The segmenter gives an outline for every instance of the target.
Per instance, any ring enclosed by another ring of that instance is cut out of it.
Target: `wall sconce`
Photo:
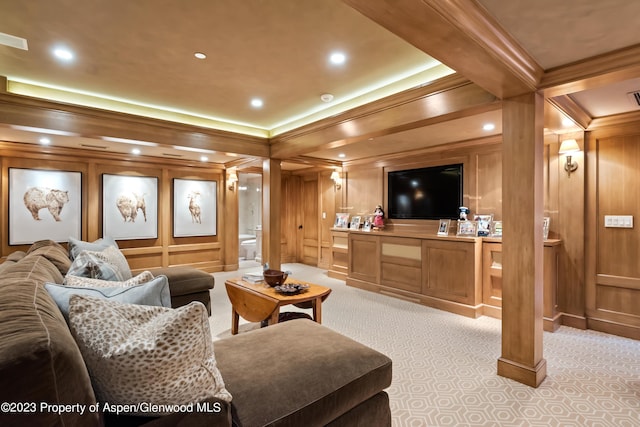
[[[228,189],[232,191],[234,190],[235,184],[238,180],[238,177],[235,171],[230,171],[228,177],[227,176],[227,181]]]
[[[559,154],[564,154],[566,157],[566,162],[564,166],[565,171],[570,175],[572,171],[573,173],[578,167],[578,163],[572,160],[572,154],[581,151],[575,139],[570,139],[562,141],[559,151]]]
[[[336,170],[334,170],[331,175],[330,178],[330,179],[334,181],[334,185],[336,190],[342,189],[341,188],[341,186],[342,180],[340,176],[340,173]]]

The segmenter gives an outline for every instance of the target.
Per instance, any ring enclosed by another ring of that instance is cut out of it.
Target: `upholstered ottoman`
[[[237,335],[214,342],[214,350],[218,366],[228,391],[232,394],[232,413],[234,425],[246,427],[269,426],[287,427],[345,426],[390,427],[391,420],[388,396],[384,390],[392,383],[392,361],[385,355],[310,320],[297,319]]]
[[[188,304],[193,301],[200,301],[205,305],[209,314],[211,313],[210,289],[214,289],[214,277],[210,274],[192,267],[181,267],[175,266],[173,267],[156,268],[148,270],[155,276],[162,275],[167,276],[169,284],[172,307],[175,308]]]

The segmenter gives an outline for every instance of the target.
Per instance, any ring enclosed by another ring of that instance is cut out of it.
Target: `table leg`
[[[239,314],[232,306],[232,321],[231,334],[235,336],[238,332],[239,324]]]
[[[322,320],[322,298],[320,297],[313,300],[312,299],[313,317],[314,321],[315,321],[320,324]]]
[[[276,308],[272,313],[269,319],[268,323],[269,325],[273,325],[279,322],[279,317],[280,311],[279,307],[276,307]]]

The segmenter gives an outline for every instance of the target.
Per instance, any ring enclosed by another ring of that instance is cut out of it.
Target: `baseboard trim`
[[[539,386],[546,377],[547,368],[545,359],[541,359],[535,367],[530,367],[501,357],[498,360],[497,365],[498,375],[508,378],[529,386],[536,388]]]

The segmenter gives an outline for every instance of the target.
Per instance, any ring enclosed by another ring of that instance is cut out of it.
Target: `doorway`
[[[239,262],[241,267],[261,266],[262,258],[262,246],[261,242],[262,232],[262,175],[254,173],[244,173],[240,172],[238,175],[238,200]]]

